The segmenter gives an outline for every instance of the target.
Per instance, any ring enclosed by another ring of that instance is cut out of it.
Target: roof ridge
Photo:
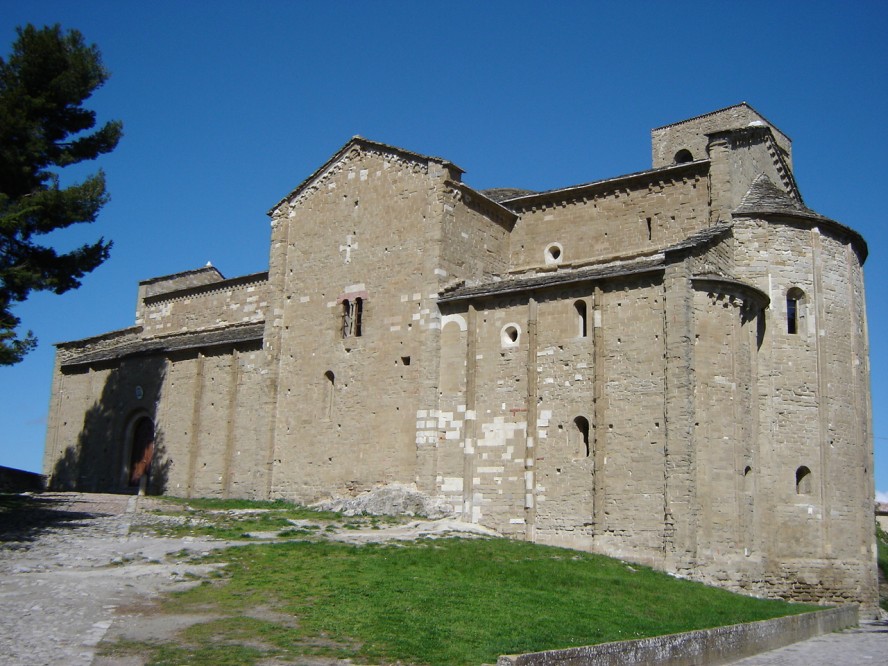
[[[361,145],[399,154],[421,162],[433,162],[452,167],[462,174],[466,171],[449,160],[443,158],[420,153],[363,137],[359,135],[353,135],[347,142],[320,166],[286,195],[270,208],[267,214],[271,215],[283,204],[293,199],[313,182],[323,177],[334,165],[345,157],[353,147]]]

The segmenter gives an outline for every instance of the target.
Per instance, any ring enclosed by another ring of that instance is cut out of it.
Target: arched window
[[[693,157],[691,152],[687,149],[680,149],[675,155],[674,160],[676,164],[680,164],[687,163],[693,161]]]
[[[589,429],[590,427],[588,419],[582,416],[577,416],[574,420],[579,442],[581,445],[581,453],[587,457],[590,455],[589,434]]]
[[[583,338],[587,337],[587,307],[585,301],[579,300],[574,303],[574,305],[578,319],[578,333],[579,337]]]
[[[812,475],[810,469],[805,466],[800,466],[796,471],[796,494],[805,495],[811,494],[812,490]]]
[[[800,321],[803,316],[803,306],[804,292],[796,286],[788,290],[786,298],[787,333],[794,335],[800,333]]]

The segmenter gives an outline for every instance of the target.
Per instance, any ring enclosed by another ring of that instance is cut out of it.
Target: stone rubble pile
[[[451,505],[439,498],[431,497],[420,492],[413,486],[398,484],[389,484],[361,494],[355,497],[336,497],[314,504],[313,508],[323,510],[341,512],[346,515],[351,516],[363,514],[393,516],[400,515],[419,516],[434,520],[451,516],[454,512]]]

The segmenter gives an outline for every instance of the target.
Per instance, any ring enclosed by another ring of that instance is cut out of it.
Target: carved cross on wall
[[[340,245],[339,250],[341,252],[345,251],[345,260],[344,258],[346,264],[350,263],[350,257],[352,249],[357,249],[359,243],[355,242],[353,244],[353,235],[347,235],[345,245]]]

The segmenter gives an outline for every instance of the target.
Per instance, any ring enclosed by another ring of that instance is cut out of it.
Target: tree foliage
[[[111,242],[100,239],[63,254],[37,242],[44,234],[76,224],[93,222],[108,198],[102,170],[76,184],[60,187],[58,169],[95,158],[114,149],[122,135],[122,123],[112,120],[90,134],[96,123],[96,114],[81,105],[109,78],[96,45],[87,45],[77,30],[63,32],[60,26],[39,28],[29,25],[17,29],[18,37],[7,60],[0,59],[0,365],[16,364],[37,343],[31,331],[22,335],[16,330],[21,322],[11,311],[15,304],[24,301],[31,291],[47,290],[59,294],[81,285],[81,278],[108,258]]]

